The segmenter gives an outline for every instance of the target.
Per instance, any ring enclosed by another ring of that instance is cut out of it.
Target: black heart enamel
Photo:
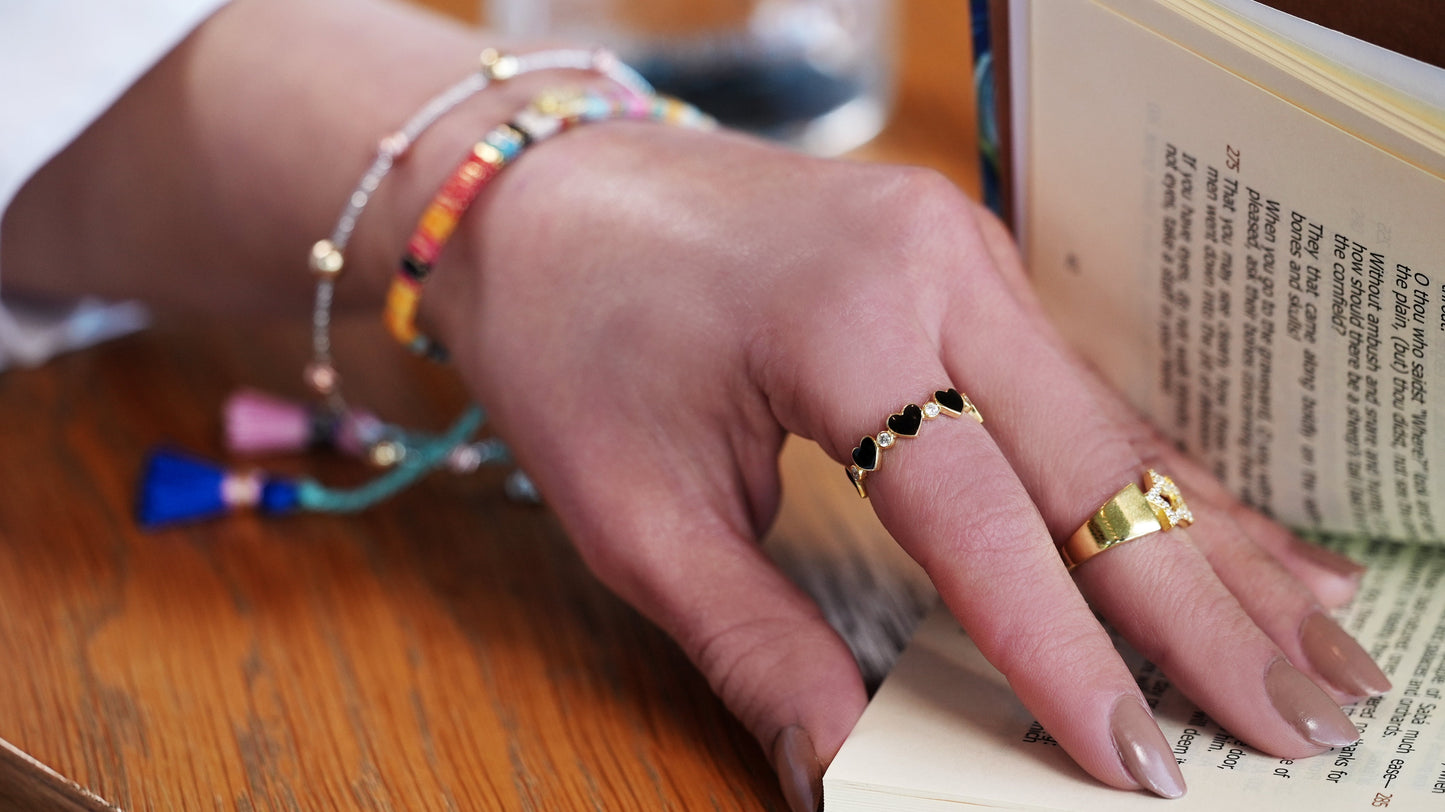
[[[873,437],[869,436],[862,439],[859,446],[852,450],[852,458],[857,466],[866,471],[873,471],[877,469],[879,460],[879,449]]]
[[[887,426],[890,431],[897,435],[905,437],[913,437],[918,434],[923,418],[921,407],[909,403],[901,412],[890,415],[887,421]]]
[[[940,407],[956,415],[962,414],[964,410],[964,398],[956,389],[951,388],[945,391],[938,391],[934,393],[934,400],[938,403]]]

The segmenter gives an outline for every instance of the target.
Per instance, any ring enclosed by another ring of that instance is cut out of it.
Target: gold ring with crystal
[[[1151,469],[1146,472],[1144,489],[1132,482],[1119,491],[1061,545],[1060,552],[1070,571],[1099,553],[1150,534],[1176,527],[1185,527],[1193,522],[1193,516],[1176,484],[1169,477]]]

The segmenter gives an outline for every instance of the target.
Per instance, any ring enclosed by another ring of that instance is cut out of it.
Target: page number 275
[[[1241,151],[1229,145],[1226,145],[1226,159],[1225,164],[1227,169],[1235,172],[1239,172],[1241,168]]]

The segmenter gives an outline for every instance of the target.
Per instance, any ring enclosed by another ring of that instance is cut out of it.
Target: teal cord
[[[463,412],[445,433],[432,438],[409,440],[406,445],[407,455],[393,469],[361,486],[349,489],[330,488],[309,477],[297,483],[298,504],[305,510],[334,513],[347,513],[361,511],[394,495],[443,464],[452,450],[468,440],[480,428],[486,416],[480,406],[474,405]]]

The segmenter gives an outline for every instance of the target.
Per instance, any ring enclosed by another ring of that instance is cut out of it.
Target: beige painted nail
[[[1117,701],[1111,715],[1111,736],[1121,761],[1131,776],[1143,787],[1164,798],[1179,798],[1185,794],[1186,787],[1173,753],[1154,719],[1137,697],[1125,696]]]
[[[1268,668],[1265,679],[1265,687],[1273,704],[1282,717],[1310,742],[1323,746],[1337,747],[1350,745],[1358,739],[1358,732],[1336,703],[1307,676],[1293,667],[1284,658],[1278,658]]]
[[[811,738],[805,729],[797,724],[783,729],[775,739],[772,752],[774,766],[779,778],[783,794],[792,812],[816,812],[821,808],[822,794],[822,766],[817,757]]]
[[[1366,570],[1366,566],[1342,554],[1316,544],[1304,541],[1299,539],[1293,549],[1313,563],[1336,574],[1341,577],[1357,581]]]
[[[1365,650],[1342,628],[1331,618],[1322,612],[1316,611],[1305,618],[1300,627],[1300,645],[1313,668],[1334,687],[1345,694],[1359,697],[1383,694],[1391,688],[1390,681]]]

